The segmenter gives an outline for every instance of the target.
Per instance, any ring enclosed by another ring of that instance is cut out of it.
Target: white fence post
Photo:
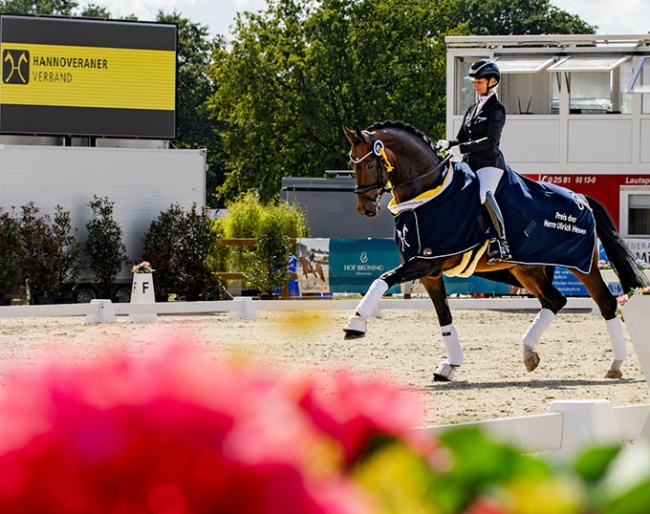
[[[235,297],[233,301],[238,303],[240,308],[229,311],[232,318],[242,318],[251,319],[256,318],[256,309],[254,305],[253,299],[250,297]]]
[[[106,299],[92,299],[86,316],[85,323],[95,323],[114,322],[116,321],[116,317],[112,302]]]
[[[584,449],[595,445],[622,444],[622,439],[618,424],[611,403],[606,400],[562,400],[552,402],[548,412],[559,412],[563,415],[561,448],[549,454],[559,460],[568,460]]]

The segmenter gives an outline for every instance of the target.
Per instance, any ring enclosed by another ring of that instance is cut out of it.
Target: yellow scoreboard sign
[[[0,19],[0,46],[2,83],[0,87],[0,133],[76,135],[85,136],[175,138],[176,65],[176,25],[109,21],[48,17],[33,17],[2,15]]]

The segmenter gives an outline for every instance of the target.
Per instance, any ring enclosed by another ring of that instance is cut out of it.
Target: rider
[[[469,76],[472,80],[473,86],[479,98],[465,113],[462,125],[455,140],[438,140],[437,149],[446,150],[454,157],[463,155],[463,159],[476,174],[479,180],[481,202],[496,232],[496,237],[490,241],[487,252],[489,264],[495,264],[512,258],[506,236],[504,220],[494,194],[506,167],[505,159],[499,148],[502,131],[506,121],[505,109],[502,103],[498,100],[495,89],[500,80],[500,72],[498,66],[492,61],[481,59],[472,64],[469,71]]]

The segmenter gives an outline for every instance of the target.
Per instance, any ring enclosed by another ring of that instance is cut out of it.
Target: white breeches
[[[504,172],[502,169],[494,167],[485,167],[476,171],[480,186],[480,200],[482,204],[486,202],[486,195],[488,191],[494,193]]]

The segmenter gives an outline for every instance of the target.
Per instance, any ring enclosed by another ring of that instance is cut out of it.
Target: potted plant
[[[11,295],[19,290],[20,282],[20,244],[19,225],[15,218],[8,212],[3,212],[0,207],[0,264],[0,301],[0,305],[9,305],[11,302]]]
[[[89,259],[89,267],[94,276],[101,297],[110,298],[116,278],[120,272],[123,265],[128,263],[125,246],[122,242],[122,230],[118,223],[113,219],[113,211],[114,203],[106,197],[101,198],[95,197],[88,204],[92,211],[90,219],[86,224],[88,234],[85,247],[85,251]]]

